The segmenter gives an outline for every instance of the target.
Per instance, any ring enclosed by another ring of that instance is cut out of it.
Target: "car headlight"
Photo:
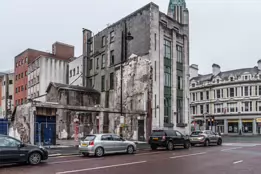
[[[41,146],[39,146],[40,149],[44,151],[47,151],[45,147]]]
[[[200,140],[204,139],[203,135],[202,137],[197,138]]]

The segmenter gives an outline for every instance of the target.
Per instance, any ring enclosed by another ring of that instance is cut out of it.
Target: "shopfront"
[[[253,119],[242,119],[242,132],[245,133],[253,133]]]
[[[261,118],[256,118],[257,134],[261,134]]]
[[[224,120],[216,120],[216,132],[224,133]]]
[[[228,120],[228,133],[239,133],[239,130],[238,126],[239,120]]]

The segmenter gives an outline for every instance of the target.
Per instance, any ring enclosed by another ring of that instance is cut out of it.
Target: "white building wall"
[[[82,73],[83,65],[82,67],[83,60],[83,56],[81,56],[77,58],[69,63],[69,74],[68,72],[69,80],[69,84],[72,85],[82,86],[83,85],[82,78]],[[96,70],[95,64],[93,65]],[[75,70],[75,74],[73,73]],[[78,70],[79,68],[79,72]]]
[[[151,17],[150,42],[151,42],[150,49],[150,59],[152,63],[153,71],[153,84],[152,107],[152,129],[174,129],[179,131],[185,134],[189,133],[189,65],[188,42],[185,38],[183,45],[184,54],[183,59],[184,59],[183,82],[184,89],[183,98],[183,122],[188,125],[185,127],[177,127],[176,118],[176,114],[173,114],[177,112],[177,104],[176,106],[177,98],[177,66],[176,68],[177,57],[176,44],[181,41],[176,38],[177,33],[174,29],[170,34],[166,27],[161,24],[161,18],[159,13],[158,9],[152,9],[151,13]],[[170,128],[164,127],[164,76],[164,39],[171,41],[172,47],[172,90],[171,88],[172,94],[171,122],[175,126]],[[168,21],[167,26],[169,28],[177,27],[179,25],[172,21]],[[168,20],[167,18],[162,20]]]
[[[5,116],[6,110],[6,76],[4,76],[2,81],[1,88],[2,92],[2,96],[1,100],[2,100],[1,106],[2,110],[2,113],[0,113],[0,118],[4,118]],[[12,70],[11,72],[7,72],[8,74],[9,82],[13,82],[10,84],[9,85],[9,96],[13,98],[10,100],[8,98],[8,102],[7,105],[11,100],[11,109],[13,112],[14,104],[14,99],[13,101],[14,95],[14,74]]]
[[[50,82],[62,83],[66,84],[67,65],[66,61],[53,58],[49,58],[41,56],[37,59],[31,64],[29,66],[29,70],[32,70],[29,72],[28,79],[28,84],[30,84],[30,86],[28,86],[28,99],[32,98],[33,99],[37,101],[45,102],[46,100],[45,93],[46,95],[46,90]],[[38,67],[34,69],[33,67],[37,60],[39,61],[39,67]],[[33,79],[37,79],[33,83],[32,85],[30,81]],[[37,80],[38,78],[39,76],[39,81]]]
[[[150,25],[151,25],[150,30],[150,34],[151,42],[149,55],[152,63],[153,75],[153,85],[152,104],[152,128],[156,129],[154,128],[160,127],[160,117],[160,105],[159,107],[160,101],[160,86],[161,88],[160,81],[160,67],[161,59],[159,59],[161,46],[160,44],[160,40],[163,36],[160,36],[159,25],[159,13],[158,9],[156,9],[151,11],[151,20],[152,18]]]

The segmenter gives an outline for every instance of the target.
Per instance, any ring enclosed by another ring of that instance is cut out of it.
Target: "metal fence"
[[[8,135],[9,131],[9,128],[8,121],[4,119],[0,119],[0,134]]]
[[[35,138],[35,144],[44,145],[52,145],[56,144],[56,124],[54,123],[47,123],[41,122],[43,123],[36,122],[35,125],[35,130],[34,128],[35,133],[34,136],[35,134],[34,140]]]
[[[35,138],[35,144],[48,146],[49,145],[55,145],[57,141],[61,142],[61,140],[65,140],[64,143],[68,140],[78,141],[83,138],[87,136],[86,135],[90,134],[103,133],[113,133],[121,136],[126,139],[131,140],[145,141],[145,137],[146,127],[145,125],[123,125],[113,124],[107,125],[103,125],[84,123],[69,123],[71,124],[65,123],[52,123],[44,122],[40,123],[36,122],[34,129],[35,135],[34,140]]]

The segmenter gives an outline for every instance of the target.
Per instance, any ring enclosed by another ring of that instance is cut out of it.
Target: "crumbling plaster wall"
[[[75,131],[74,118],[78,117],[79,121],[79,135],[77,136],[81,137],[91,132],[92,131],[94,122],[92,118],[93,117],[92,113],[80,113],[62,109],[58,109],[57,112],[56,123],[56,130],[57,130],[56,134],[59,140],[60,139],[67,139],[74,138],[75,134]],[[94,93],[88,93],[80,91],[74,90],[69,90],[71,89],[65,90],[63,89],[58,91],[55,87],[52,87],[47,95],[47,101],[50,102],[58,102],[59,104],[77,106],[93,106],[99,103],[100,101],[100,97],[98,94]]]
[[[149,59],[148,55],[140,57],[134,54],[129,57],[127,62],[123,64],[123,93],[122,91],[123,97],[123,110],[128,110],[133,111],[138,110],[142,110],[146,111],[147,105],[148,94],[151,90],[152,80],[152,73],[151,62]],[[109,106],[111,108],[116,108],[120,110],[121,102],[120,100],[121,96],[121,69],[115,71],[115,91],[110,91]],[[141,115],[134,115],[136,114],[130,115],[128,114],[125,121],[126,127],[124,130],[125,134],[123,136],[129,139],[137,139],[138,121],[138,117]],[[110,132],[119,133],[120,121],[120,114],[109,114]],[[146,128],[145,124],[143,128]]]
[[[34,107],[32,107],[30,103],[19,106],[17,106],[14,118],[14,120],[11,124],[9,130],[9,135],[18,139],[25,143],[34,143],[33,137],[34,135],[33,130],[35,129],[31,129],[34,127],[34,115],[33,113]]]

